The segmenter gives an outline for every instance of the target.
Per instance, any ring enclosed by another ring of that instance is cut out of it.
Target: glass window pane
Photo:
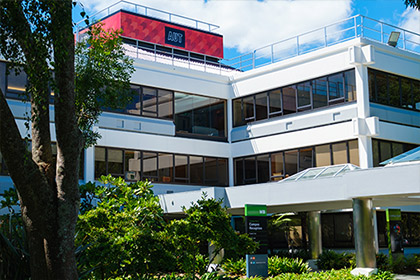
[[[379,147],[379,141],[374,139],[372,141],[372,145],[373,161],[373,165],[374,167],[378,167],[380,162]]]
[[[312,83],[313,99],[313,108],[318,108],[327,106],[328,103],[327,98],[327,79],[328,78],[325,77],[314,80]]]
[[[384,73],[380,72],[376,72],[376,86],[377,98],[377,102],[383,104],[388,104],[388,83],[387,81],[388,75]]]
[[[333,161],[333,165],[342,164],[348,163],[347,152],[347,146],[345,142],[343,143],[337,143],[332,145]]]
[[[246,157],[248,158],[244,158],[244,164],[245,180],[245,184],[249,184],[256,183],[256,162],[255,157]]]
[[[351,70],[344,72],[345,80],[346,96],[346,100],[349,101],[355,101],[356,99],[356,87],[355,76],[355,72],[354,70]]]
[[[286,178],[296,173],[297,173],[298,169],[297,162],[298,164],[298,153],[295,149],[294,151],[288,151],[284,153],[285,155],[285,176]]]
[[[399,155],[403,153],[404,153],[404,148],[402,143],[398,143],[394,142],[392,144],[392,157],[398,156]]]
[[[183,93],[175,92],[175,119],[176,131],[179,132],[183,132],[192,133],[193,117],[192,111],[193,109],[193,101],[191,97],[190,99],[190,95],[188,95]]]
[[[258,94],[255,96],[256,112],[256,120],[268,119],[267,118],[267,93],[260,93],[262,94]]]
[[[391,158],[392,158],[391,145],[391,143],[389,142],[380,141],[380,162],[382,162]]]
[[[215,102],[211,104],[210,109],[210,131],[211,132],[206,135],[211,136],[226,137],[226,117],[225,119],[226,113],[226,101],[220,101],[220,99],[211,99]]]
[[[157,181],[157,153],[151,152],[143,152],[143,178],[153,182],[153,181]]]
[[[107,151],[108,172],[108,173],[114,176],[120,176],[124,174],[123,169],[123,151],[118,149],[112,149],[108,148]]]
[[[401,78],[401,84],[402,102],[402,107],[412,109],[413,107],[413,99],[412,92],[411,81],[410,80],[405,78]]]
[[[188,180],[188,157],[183,155],[175,155],[175,182],[187,182]]]
[[[233,116],[234,114],[233,121],[234,122],[233,125],[234,127],[243,125],[244,123],[244,121],[242,111],[242,99],[236,99],[234,100],[233,101]]]
[[[269,181],[270,180],[269,167],[269,155],[267,154],[268,155],[263,155],[257,156],[258,175],[258,183],[264,183]]]
[[[205,167],[205,184],[208,185],[217,185],[218,179],[218,173],[217,162],[217,158],[211,158],[207,157],[204,159]]]
[[[173,154],[159,153],[158,163],[159,167],[159,181],[161,182],[168,183],[172,181],[173,167]]]
[[[140,179],[141,165],[141,152],[139,151],[125,150],[125,157],[124,155],[125,163],[125,179],[131,181],[139,181]]]
[[[107,175],[106,167],[105,154],[105,148],[95,147],[95,178],[100,178],[100,176],[105,175],[103,176]]]
[[[323,145],[315,147],[315,153],[316,159],[315,157],[317,167],[323,166],[327,166],[331,165],[331,164],[330,145],[328,143],[327,145]]]
[[[286,87],[282,89],[283,97],[283,113],[286,114],[295,113],[297,104],[296,101],[296,88],[293,86],[289,86],[291,87]]]
[[[368,69],[368,78],[369,94],[369,98],[371,102],[376,102],[376,95],[377,97],[376,90],[376,84],[375,79],[376,81],[375,73],[377,72],[371,69]]]
[[[132,85],[131,88],[133,93],[132,97],[132,101],[128,104],[127,104],[125,112],[129,114],[140,115],[141,102],[140,99],[140,88],[141,87]]]
[[[358,140],[351,140],[353,141],[349,141],[349,151],[350,163],[356,165],[356,166],[360,166],[359,156],[358,145]]]
[[[254,111],[254,96],[243,97],[243,105],[244,117],[246,121],[250,122],[255,120]]]
[[[389,91],[389,105],[397,107],[400,107],[400,88],[399,77],[394,75],[388,75]]]
[[[218,161],[218,185],[223,186],[227,186],[228,184],[228,160],[219,158]]]
[[[142,115],[144,116],[153,117],[157,117],[157,90],[153,88],[143,87],[142,88]]]
[[[282,110],[282,102],[281,89],[276,89],[278,90],[273,90],[269,92],[269,112],[270,116],[273,116],[281,114]]]
[[[244,180],[243,175],[244,175],[243,168],[243,159],[234,159],[235,175],[235,185],[242,185],[244,184]]]
[[[283,156],[283,152],[279,152],[281,153],[271,154],[271,176],[273,181],[281,180],[284,176]]]
[[[412,88],[413,92],[412,92],[414,99],[414,107],[416,110],[420,110],[420,81],[414,81],[413,79],[412,84]]]
[[[300,149],[299,152],[299,171],[306,170],[304,169],[310,168],[314,166],[313,161],[313,152],[312,148],[306,148],[304,149]]]
[[[311,87],[310,82],[306,82],[297,85],[297,99],[298,109],[301,110],[307,110],[311,109]]]
[[[6,97],[11,98],[21,99],[25,99],[25,96],[24,96],[26,88],[27,80],[27,76],[25,72],[23,71],[15,71],[14,69],[10,69],[10,73],[7,77],[7,84]],[[19,72],[18,76],[16,73]]]
[[[204,172],[203,163],[203,157],[194,156],[190,156],[190,182],[193,184],[203,184],[203,176]]]
[[[173,92],[159,89],[158,92],[158,117],[161,118],[169,119],[173,119]]]
[[[342,72],[338,74],[332,75],[328,77],[328,78],[329,101],[330,100],[340,99],[344,97],[344,78]]]
[[[192,113],[193,115],[193,122],[192,133],[202,134],[209,135],[216,133],[215,131],[211,129],[210,120],[210,107],[211,101],[209,98],[198,96],[194,96],[192,95],[188,98],[191,98],[193,103]]]

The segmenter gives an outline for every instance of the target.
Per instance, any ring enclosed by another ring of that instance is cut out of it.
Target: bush
[[[377,275],[374,275],[370,277],[360,276],[354,276],[350,274],[351,269],[344,269],[342,270],[337,270],[323,271],[315,272],[300,274],[294,274],[290,273],[284,274],[280,274],[279,276],[271,278],[270,280],[341,280],[345,279],[350,280],[363,280],[367,279],[378,280],[389,280],[393,279],[393,275],[389,272],[384,272],[380,271]]]
[[[278,275],[282,273],[293,273],[300,274],[304,273],[309,272],[310,269],[308,265],[301,259],[295,258],[297,259],[283,257],[273,256],[268,259],[268,273],[270,276],[274,276]]]
[[[322,253],[319,257],[317,264],[318,268],[322,270],[329,270],[334,269],[336,270],[346,268],[350,268],[354,267],[355,260],[355,256],[354,254],[344,253],[338,253],[334,251],[330,250],[327,250]]]
[[[292,258],[298,258],[303,260],[304,261],[311,259],[311,254],[308,250],[302,249],[297,249],[293,250],[280,250],[275,253],[274,253],[269,256],[274,256]]]
[[[245,259],[234,260],[228,259],[222,264],[222,268],[227,274],[232,275],[245,275],[246,273],[246,263]]]

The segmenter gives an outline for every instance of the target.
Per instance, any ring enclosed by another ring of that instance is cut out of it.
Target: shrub
[[[360,276],[354,276],[350,274],[351,269],[343,269],[341,270],[334,270],[314,272],[308,273],[298,274],[288,273],[279,275],[269,279],[272,280],[341,280],[345,279],[350,280],[363,280],[367,279],[378,280],[389,280],[393,279],[393,275],[389,272],[383,272],[381,271],[377,274],[370,277]]]
[[[327,250],[322,253],[319,257],[317,264],[318,268],[322,270],[340,269],[347,268],[351,268],[353,267],[355,262],[354,263],[355,256],[354,254],[342,253],[338,253],[334,251],[330,250]]]
[[[245,259],[234,260],[228,259],[222,264],[222,268],[227,274],[232,275],[245,275],[246,273],[246,263]]]
[[[301,259],[295,258],[297,259],[283,257],[273,256],[268,259],[268,274],[272,276],[274,276],[278,275],[282,273],[295,273],[300,274],[308,272],[310,269],[308,265]]]
[[[302,249],[297,249],[293,250],[280,250],[275,253],[274,253],[269,256],[274,256],[292,258],[298,258],[303,260],[304,261],[308,261],[306,260],[311,259],[311,254],[308,250]]]

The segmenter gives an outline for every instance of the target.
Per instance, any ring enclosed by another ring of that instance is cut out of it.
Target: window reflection
[[[347,71],[300,83],[271,90],[267,92],[259,93],[247,96],[233,100],[233,126],[235,127],[243,125],[247,123],[274,117],[328,106],[356,100],[356,94],[355,73],[353,69]]]
[[[199,135],[224,138],[226,137],[225,126],[225,121],[226,101],[219,99],[193,95],[176,92],[175,95],[175,121],[176,131],[179,133],[190,133]]]
[[[7,77],[7,83],[6,94],[5,94],[7,98],[22,99],[26,99],[25,94],[27,82],[27,77],[26,72],[13,69],[9,69],[10,74]]]

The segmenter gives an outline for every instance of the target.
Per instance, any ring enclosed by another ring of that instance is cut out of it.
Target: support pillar
[[[361,274],[368,275],[376,273],[376,249],[374,231],[373,204],[371,198],[355,198],[353,201],[353,212],[354,234],[356,257],[356,268],[351,273],[357,275]]]
[[[309,236],[310,250],[312,260],[313,259],[318,259],[320,254],[322,253],[322,245],[321,224],[321,215],[320,211],[310,211],[312,212],[308,212],[309,228],[308,232]]]

